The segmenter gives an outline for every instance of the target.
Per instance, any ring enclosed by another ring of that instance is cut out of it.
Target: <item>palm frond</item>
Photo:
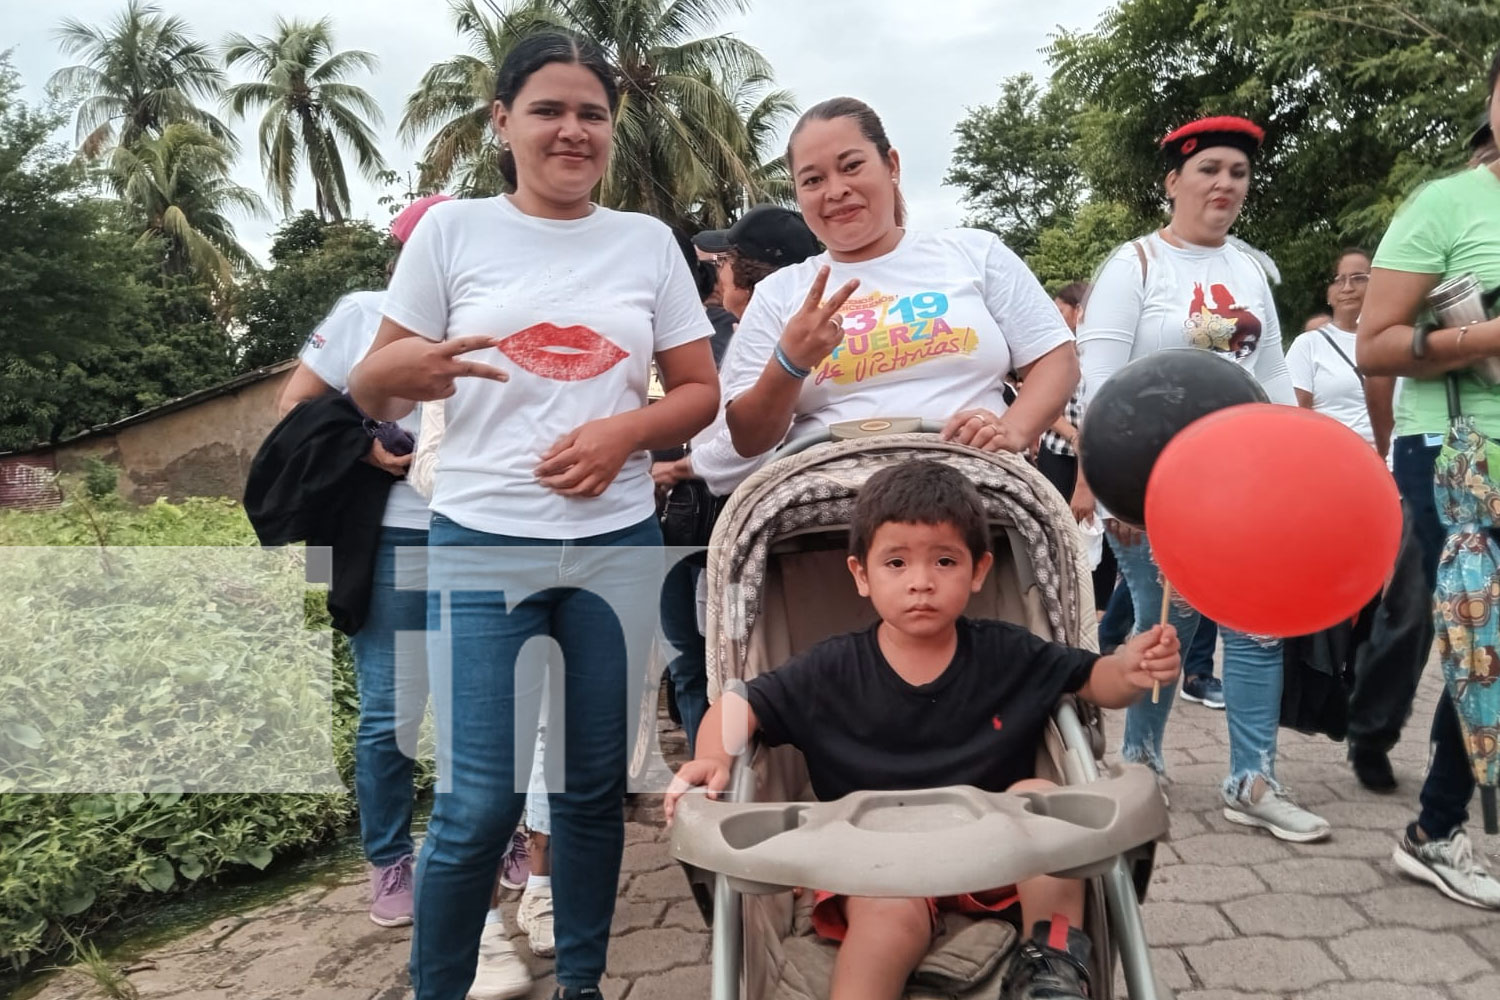
[[[360,50],[344,50],[330,55],[310,74],[309,79],[314,84],[323,85],[336,84],[351,72],[360,71],[373,73],[379,70],[380,60],[375,54]]]

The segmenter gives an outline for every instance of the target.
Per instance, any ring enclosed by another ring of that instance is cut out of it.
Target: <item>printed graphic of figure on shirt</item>
[[[1254,352],[1262,331],[1261,322],[1251,311],[1241,306],[1227,286],[1217,283],[1210,285],[1208,293],[1213,298],[1213,307],[1208,305],[1202,283],[1194,283],[1194,294],[1185,328],[1189,343],[1196,347],[1230,355],[1236,358],[1245,358]]]

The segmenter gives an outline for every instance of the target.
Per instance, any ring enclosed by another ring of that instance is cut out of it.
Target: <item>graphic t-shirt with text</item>
[[[726,402],[755,385],[790,319],[799,310],[820,267],[830,266],[829,295],[850,279],[859,278],[860,287],[842,308],[844,339],[811,373],[799,395],[790,434],[792,438],[841,421],[879,417],[917,417],[942,422],[966,407],[984,407],[998,414],[1007,409],[1000,388],[1007,372],[1024,367],[1073,338],[1055,306],[1022,262],[992,234],[972,229],[956,229],[933,233],[908,231],[894,251],[869,261],[842,264],[823,254],[777,272],[760,282],[725,359],[722,377]]]

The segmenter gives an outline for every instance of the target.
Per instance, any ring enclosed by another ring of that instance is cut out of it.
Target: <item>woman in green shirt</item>
[[[1414,324],[1429,292],[1448,278],[1472,273],[1486,290],[1500,286],[1500,164],[1491,163],[1430,183],[1402,207],[1378,248],[1357,335],[1356,359],[1367,375],[1404,377],[1396,418],[1395,475],[1415,518],[1414,527],[1423,544],[1427,590],[1435,588],[1438,559],[1445,533],[1437,514],[1433,492],[1433,462],[1450,421],[1446,385],[1448,373],[1457,373],[1461,409],[1487,438],[1500,439],[1500,387],[1478,379],[1469,369],[1479,360],[1500,356],[1500,319],[1432,331],[1421,343],[1413,343]],[[1500,909],[1500,884],[1475,856],[1463,828],[1476,784],[1453,701],[1445,690],[1432,726],[1433,757],[1421,794],[1421,812],[1396,849],[1394,861],[1404,872],[1431,883],[1451,898],[1476,906]],[[1488,76],[1491,127],[1500,127],[1500,53],[1496,51]]]

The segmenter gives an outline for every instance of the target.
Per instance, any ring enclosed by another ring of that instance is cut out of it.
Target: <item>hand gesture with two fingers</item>
[[[372,356],[384,370],[391,373],[390,382],[395,392],[403,398],[419,402],[447,399],[456,393],[456,379],[468,377],[504,382],[510,377],[504,370],[478,361],[461,359],[461,355],[496,346],[496,339],[488,336],[477,335],[436,342],[417,336],[408,336],[387,345]]]
[[[823,297],[830,275],[830,268],[825,265],[819,271],[803,304],[786,324],[780,343],[781,350],[794,365],[805,370],[810,370],[828,357],[845,337],[839,310],[859,286],[857,279],[844,283],[825,303]]]

